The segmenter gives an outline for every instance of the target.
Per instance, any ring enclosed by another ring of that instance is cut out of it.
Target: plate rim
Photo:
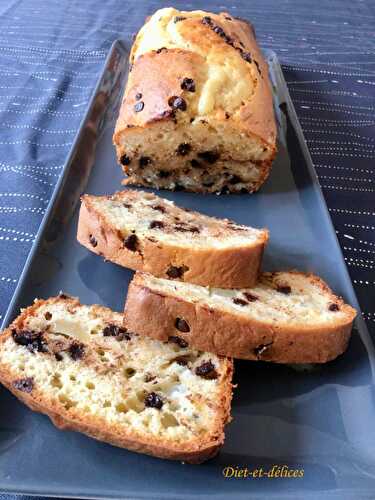
[[[358,300],[344,258],[341,246],[338,240],[325,198],[316,173],[309,150],[306,143],[302,129],[282,71],[282,67],[275,52],[269,49],[263,49],[267,61],[271,66],[278,78],[278,91],[282,90],[282,94],[287,104],[289,113],[297,135],[299,143],[306,161],[309,173],[332,234],[343,265],[344,279],[349,300],[359,313],[356,320],[356,327],[368,351],[373,373],[374,359],[374,346],[364,320],[361,315]],[[64,188],[65,181],[81,139],[82,132],[91,113],[97,93],[107,69],[110,60],[119,45],[126,52],[126,41],[117,38],[113,43],[108,53],[84,114],[78,128],[60,176],[56,184],[25,263],[14,292],[2,322],[1,329],[6,327],[18,311],[15,310],[29,277],[29,273],[42,241],[44,233],[49,225],[51,215],[54,209],[60,194]],[[0,489],[1,493],[21,494],[33,496],[47,495],[52,497],[71,498],[77,498],[77,491],[69,490],[69,486],[62,491],[58,485],[42,485],[31,489],[19,487],[5,487],[0,483]],[[345,498],[350,492],[367,495],[367,489],[361,490],[351,488],[345,491],[335,490],[326,498]],[[83,495],[78,492],[80,498],[120,498],[115,495],[102,492],[92,494]],[[277,498],[293,498],[293,493],[286,493],[276,492]],[[129,495],[122,495],[121,498],[147,498],[144,494],[138,495],[133,493]],[[262,496],[261,494],[247,490],[246,497],[250,498]],[[225,493],[225,498],[238,497],[238,493]],[[315,491],[311,494],[304,492],[305,498],[315,498]],[[187,498],[177,493],[173,498]],[[161,496],[153,496],[152,498],[164,498]],[[201,495],[202,500],[207,495]],[[369,495],[374,492],[369,490]],[[299,497],[296,493],[295,498]]]

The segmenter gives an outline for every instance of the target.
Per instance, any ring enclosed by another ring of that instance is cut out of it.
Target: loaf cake
[[[118,160],[127,176],[126,183],[176,190],[183,189],[196,192],[252,192],[258,190],[268,176],[276,150],[276,127],[267,65],[256,42],[254,32],[250,24],[226,13],[214,14],[202,11],[179,11],[173,8],[164,8],[154,13],[140,30],[132,46],[128,80],[114,135],[114,139]]]
[[[83,306],[75,299],[61,295],[47,300],[39,300],[25,310],[0,337],[0,381],[31,409],[48,415],[58,428],[82,432],[94,438],[131,450],[170,459],[199,463],[216,454],[224,439],[224,426],[230,417],[232,360],[190,349],[178,336],[173,336],[164,343],[129,332],[122,327],[122,315],[100,306]]]
[[[127,190],[110,196],[83,196],[78,225],[78,241],[92,251],[113,262],[132,269],[150,272],[154,275],[168,279],[177,279],[198,284],[230,288],[245,287],[255,285],[259,272],[264,248],[268,238],[268,232],[236,224],[232,221],[213,218],[177,206],[172,202],[142,191]]]
[[[352,324],[357,312],[333,293],[322,280],[311,274],[290,271],[262,274],[257,285],[250,289],[228,290],[202,287],[190,284],[165,280],[143,273],[137,273],[130,285],[125,308],[125,326],[131,330],[136,328],[138,333],[163,341],[170,336],[178,336],[191,347],[236,358],[269,361],[280,363],[323,363],[333,359],[345,351],[350,337]]]

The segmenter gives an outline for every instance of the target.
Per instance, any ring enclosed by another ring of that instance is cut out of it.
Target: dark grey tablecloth
[[[308,144],[364,315],[371,332],[375,334],[375,114],[375,3],[370,0],[278,0],[233,0],[229,2],[209,0],[205,2],[174,2],[175,7],[187,9],[226,10],[237,16],[246,17],[254,23],[261,46],[274,49],[278,55]],[[138,29],[134,22],[138,2],[131,0],[86,0],[65,2],[61,0],[3,0],[0,4],[0,103],[1,123],[0,158],[0,315],[4,315],[82,116],[112,41]],[[148,1],[149,14],[163,5],[157,1]]]

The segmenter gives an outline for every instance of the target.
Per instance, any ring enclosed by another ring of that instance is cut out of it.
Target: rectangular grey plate
[[[0,491],[56,496],[116,498],[217,498],[372,498],[375,490],[375,425],[373,372],[374,366],[373,346],[363,321],[359,319],[348,351],[337,360],[309,373],[299,373],[288,367],[261,363],[237,362],[235,380],[238,384],[233,401],[233,423],[228,427],[225,445],[216,458],[201,466],[183,465],[133,453],[104,444],[76,433],[58,431],[46,417],[30,411],[4,389],[0,389]],[[61,290],[79,297],[83,303],[101,303],[121,312],[131,272],[103,260],[76,243],[77,201],[83,191],[96,194],[111,193],[121,188],[122,173],[116,162],[111,138],[125,78],[127,53],[123,45],[117,41],[113,47],[61,179],[57,187],[5,320],[5,326],[17,315],[20,307],[30,304],[35,296],[48,298]],[[187,207],[220,217],[229,217],[242,224],[269,228],[271,236],[265,259],[265,269],[296,268],[317,273],[351,304],[358,306],[344,262],[275,53],[266,52],[274,88],[275,106],[279,123],[279,152],[269,179],[259,193],[252,195],[204,195],[164,192],[160,194]],[[304,469],[304,477],[297,479],[225,479],[221,471],[227,466],[269,469],[275,464]]]

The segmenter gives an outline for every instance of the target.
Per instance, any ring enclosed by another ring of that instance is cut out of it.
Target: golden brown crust
[[[124,128],[140,127],[146,127],[156,121],[173,119],[168,101],[169,97],[174,96],[181,97],[186,94],[181,88],[181,75],[188,74],[194,81],[197,69],[204,63],[204,58],[198,54],[186,50],[176,49],[164,49],[159,52],[154,51],[143,54],[133,62],[130,83],[126,89],[115,130],[114,143],[119,144],[119,134],[123,133]],[[236,121],[234,125],[238,130],[257,137],[275,148],[276,132],[276,123],[274,118],[272,94],[268,74],[268,67],[259,48],[254,35],[246,23],[238,20],[232,21],[229,31],[229,22],[224,19],[225,13],[220,13],[220,25],[228,32],[237,32],[246,52],[250,52],[259,66],[260,73],[252,100],[241,107],[240,120]],[[208,38],[212,45],[219,44],[217,50],[222,50],[220,46],[224,44],[216,34],[203,26],[199,19],[193,19],[189,25],[190,29],[194,29],[203,40]],[[140,113],[135,112],[134,105],[138,102],[135,97],[138,93],[142,94],[144,109]],[[225,122],[224,112],[221,121]]]
[[[333,302],[337,303],[346,314],[346,321],[322,328],[308,327],[302,323],[298,327],[278,325],[274,326],[224,311],[211,309],[204,304],[188,302],[182,298],[156,292],[144,285],[141,274],[137,273],[129,287],[125,308],[124,323],[129,330],[136,328],[138,333],[160,340],[167,340],[169,336],[177,334],[187,342],[190,347],[226,356],[242,359],[269,361],[279,363],[324,363],[335,358],[346,350],[350,338],[352,326],[356,311],[333,294],[324,282],[314,276],[313,278],[325,292],[331,294]],[[186,333],[175,330],[176,318],[183,318],[189,325],[190,331]]]
[[[181,88],[180,78],[176,75],[195,75],[195,69],[205,61],[201,56],[189,51],[178,49],[168,49],[158,53],[154,51],[142,54],[133,66],[131,74],[131,84],[126,91],[125,97],[122,103],[115,129],[114,142],[119,143],[117,133],[122,133],[124,128],[143,127],[161,120],[173,120],[172,110],[168,103],[168,99],[172,96],[182,96],[183,92]],[[136,96],[139,92],[142,96],[142,102],[144,102],[144,109],[138,113],[134,111],[134,105],[138,102]]]
[[[276,154],[276,123],[273,108],[273,100],[270,80],[268,74],[268,66],[257,43],[254,30],[250,22],[236,18],[236,28],[244,33],[241,37],[245,46],[259,66],[260,72],[260,77],[258,80],[256,91],[253,95],[252,102],[248,103],[242,108],[240,117],[243,122],[243,129],[252,135],[256,135],[261,139],[274,146],[274,154],[269,163],[271,165],[273,159]],[[219,14],[225,17],[227,13]]]
[[[230,411],[232,392],[233,361],[229,359],[223,359],[223,371],[217,417],[212,424],[212,431],[207,438],[194,438],[189,442],[180,444],[164,439],[138,433],[128,427],[120,426],[111,427],[105,419],[93,416],[83,415],[74,408],[67,409],[58,400],[54,400],[35,386],[30,394],[15,388],[13,384],[15,378],[10,369],[0,363],[0,382],[32,410],[48,415],[54,425],[60,429],[80,432],[94,438],[122,448],[162,458],[198,464],[216,455],[224,441],[224,425],[231,420]],[[45,300],[38,300],[30,307],[22,311],[20,315],[0,336],[0,356],[3,345],[11,335],[13,329],[22,329],[27,318],[31,315],[35,315],[40,305],[51,303],[61,300],[61,296]],[[101,306],[94,306],[95,310],[113,323],[117,323],[121,315]],[[74,308],[80,305],[78,300],[68,296],[65,300]]]
[[[146,238],[142,240],[142,252],[131,251],[125,248],[122,236],[108,224],[102,215],[90,202],[90,196],[84,195],[82,199],[78,225],[77,239],[86,248],[110,261],[131,269],[150,273],[155,276],[170,279],[166,271],[172,266],[178,267],[185,266],[189,269],[184,272],[181,280],[201,285],[228,288],[252,287],[256,283],[260,270],[263,253],[268,240],[268,233],[265,231],[263,240],[251,243],[241,248],[216,250],[190,247],[186,248],[151,240]],[[97,244],[95,248],[89,241],[93,235]]]

